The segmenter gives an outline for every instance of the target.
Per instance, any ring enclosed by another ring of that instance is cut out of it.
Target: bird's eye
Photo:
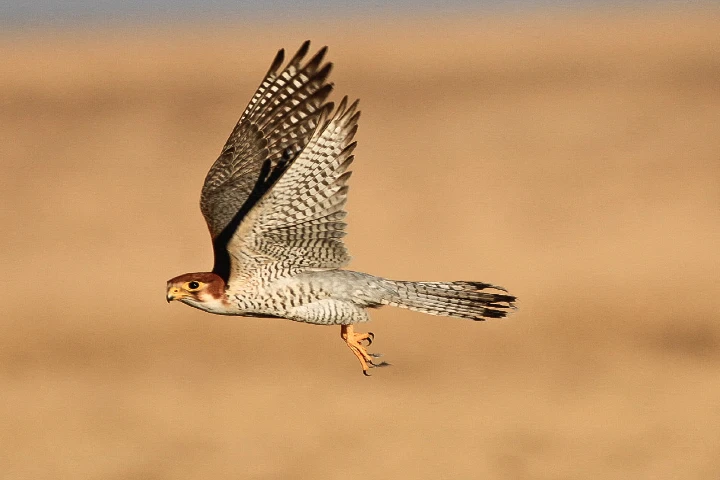
[[[189,289],[194,290],[199,288],[199,283],[195,281],[192,281],[191,283],[190,281],[188,285]]]

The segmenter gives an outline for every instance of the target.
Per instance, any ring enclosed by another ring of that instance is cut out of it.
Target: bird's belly
[[[255,285],[248,285],[244,288],[236,291],[232,296],[234,305],[240,315],[253,316],[271,316],[295,319],[298,310],[311,305],[328,300],[332,297],[331,292],[319,285],[304,281],[299,281],[295,278],[283,278],[270,283]]]

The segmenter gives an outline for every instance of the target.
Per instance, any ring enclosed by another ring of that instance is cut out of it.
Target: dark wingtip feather
[[[310,40],[306,40],[299,49],[293,57],[288,64],[288,66],[292,65],[297,66],[302,60],[306,55],[308,53],[310,44]]]
[[[308,63],[305,68],[313,71],[320,65],[324,58],[327,52],[328,48],[327,46],[324,46],[312,57]]]
[[[358,124],[359,119],[361,115],[361,112],[357,111],[359,112],[355,112],[353,116],[346,122],[346,125],[353,125],[353,136],[357,130]]]
[[[336,111],[336,113],[335,117],[339,119],[344,115],[347,104],[348,98],[347,96],[343,96],[339,105]]]
[[[321,69],[314,73],[311,82],[323,83],[329,75],[332,70],[333,66],[332,62],[327,62]]]
[[[270,67],[266,76],[273,74],[275,74],[282,64],[284,60],[285,53],[284,49],[281,48],[277,53]]]
[[[354,124],[346,134],[345,137],[344,142],[350,144],[348,145],[352,147],[351,148],[350,150],[354,149],[357,142],[355,141],[353,142],[354,137],[356,134],[358,129],[358,125]],[[344,148],[347,149],[347,147]]]
[[[317,129],[324,130],[329,122],[329,118],[331,114],[335,107],[334,102],[329,102],[322,106],[319,112],[318,120],[318,124]]]
[[[347,109],[345,116],[346,117],[352,116],[356,111],[359,104],[359,99],[356,99]],[[359,113],[361,112],[357,112],[357,116],[355,118],[355,122],[359,117]],[[352,119],[351,122],[353,121]]]
[[[340,155],[351,154],[349,153],[353,152],[357,145],[357,141],[354,141],[350,143],[341,151]],[[353,127],[356,129],[357,126]],[[350,132],[351,134],[355,132]]]

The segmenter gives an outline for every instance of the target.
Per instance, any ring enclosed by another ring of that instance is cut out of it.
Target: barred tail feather
[[[501,318],[506,316],[515,306],[516,297],[505,293],[497,293],[485,291],[488,289],[506,292],[504,288],[485,283],[460,281],[452,282],[415,282],[386,280],[393,294],[384,300],[384,304],[408,309],[433,315],[466,318],[478,321],[490,318]]]

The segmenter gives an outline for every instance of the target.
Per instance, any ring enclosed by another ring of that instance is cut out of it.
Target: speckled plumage
[[[177,299],[191,306],[216,314],[247,316],[279,317],[307,323],[342,326],[342,336],[361,363],[364,371],[375,365],[360,341],[372,342],[372,334],[355,334],[350,325],[370,320],[366,309],[390,305],[430,314],[479,320],[503,317],[514,307],[515,298],[500,287],[478,282],[417,282],[395,281],[342,269],[350,260],[342,238],[345,234],[345,205],[358,121],[357,101],[349,105],[345,97],[336,109],[326,100],[332,86],[327,82],[331,64],[323,64],[326,48],[322,49],[303,66],[302,61],[310,48],[307,41],[282,71],[283,54],[281,50],[208,174],[201,195],[201,208],[213,240],[215,263],[212,273],[185,274],[170,280],[167,289],[168,301]]]

